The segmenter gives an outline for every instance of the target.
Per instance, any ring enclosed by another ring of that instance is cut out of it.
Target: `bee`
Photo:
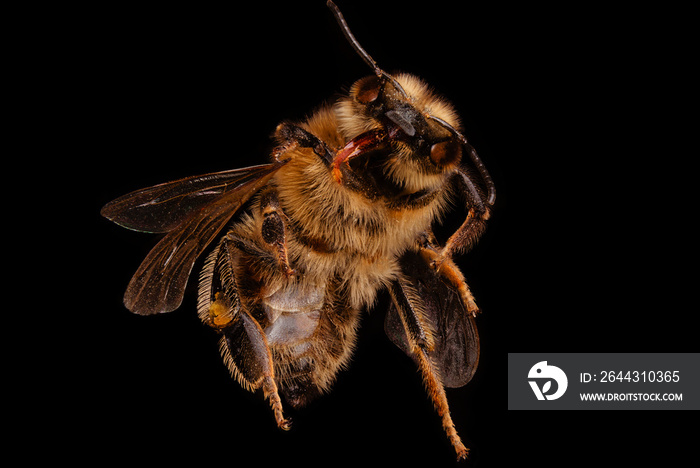
[[[218,239],[206,257],[199,279],[197,310],[200,320],[219,334],[222,358],[234,378],[249,391],[262,389],[280,429],[289,430],[292,422],[284,414],[282,395],[289,406],[300,408],[330,389],[339,371],[347,366],[354,350],[361,312],[372,305],[380,291],[387,290],[392,301],[385,318],[385,330],[391,341],[415,361],[447,435],[460,460],[469,454],[452,422],[444,387],[461,387],[471,380],[479,361],[479,338],[474,318],[479,310],[462,273],[451,259],[455,254],[468,251],[482,235],[496,198],[491,177],[472,146],[464,138],[455,108],[414,75],[386,73],[357,42],[336,4],[327,2],[349,44],[374,73],[355,82],[346,95],[320,108],[305,121],[280,123],[273,134],[276,144],[269,164],[191,177],[132,192],[105,205],[100,214],[126,228],[165,235],[149,253],[129,283],[123,301],[133,313],[147,315],[170,312],[180,307],[194,262]],[[455,199],[465,205],[466,220],[441,246],[431,228],[444,219]]]

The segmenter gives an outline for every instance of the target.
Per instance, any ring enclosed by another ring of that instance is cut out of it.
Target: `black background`
[[[120,301],[128,280],[158,237],[127,231],[99,217],[100,206],[129,191],[186,176],[268,162],[273,128],[284,119],[300,120],[370,71],[345,41],[328,9],[320,2],[238,4],[231,9],[170,5],[154,8],[119,5],[42,12],[43,21],[59,18],[38,48],[41,92],[48,104],[41,118],[57,130],[47,138],[56,151],[44,170],[61,176],[61,195],[45,200],[61,218],[45,224],[66,237],[48,271],[62,312],[52,335],[61,337],[50,353],[40,389],[57,397],[34,422],[62,441],[60,453],[82,458],[88,445],[97,459],[164,461],[195,453],[205,467],[210,457],[236,466],[257,458],[263,465],[360,463],[453,466],[454,456],[413,364],[383,334],[384,295],[364,318],[351,368],[340,374],[332,392],[300,411],[286,410],[295,422],[289,434],[278,430],[262,396],[244,391],[228,374],[219,357],[216,334],[200,324],[195,313],[196,286],[192,280],[182,308],[170,314],[148,318],[129,314]],[[685,446],[681,426],[687,414],[638,412],[524,413],[507,411],[507,352],[681,352],[697,350],[683,291],[692,285],[688,186],[676,182],[683,173],[684,154],[672,148],[683,127],[669,122],[687,97],[680,90],[686,78],[683,26],[673,26],[684,13],[618,9],[603,5],[556,6],[502,5],[434,0],[426,3],[359,1],[338,3],[358,40],[385,70],[414,72],[457,106],[467,136],[490,171],[499,193],[491,222],[480,244],[459,262],[484,313],[478,319],[482,343],[480,368],[470,385],[447,391],[456,427],[472,453],[472,467],[549,463],[554,452],[584,463],[670,460]]]

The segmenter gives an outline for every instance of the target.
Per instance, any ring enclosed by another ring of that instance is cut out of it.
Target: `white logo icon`
[[[528,379],[537,379],[528,381],[534,392],[538,400],[555,400],[561,397],[566,391],[568,384],[568,380],[566,374],[559,368],[555,366],[547,365],[547,361],[541,361],[534,365],[530,370],[528,374]],[[556,391],[551,394],[547,394],[551,389],[552,380],[556,382]],[[542,382],[542,387],[538,386],[538,382]]]

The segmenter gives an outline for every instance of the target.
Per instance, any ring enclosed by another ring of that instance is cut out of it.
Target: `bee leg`
[[[422,348],[415,353],[417,360],[428,394],[434,405],[438,414],[441,418],[443,427],[456,453],[458,460],[468,458],[469,449],[465,447],[455,428],[450,412],[445,393],[444,388],[440,380],[438,372],[430,357],[425,349]]]
[[[288,431],[291,427],[291,420],[284,417],[281,400],[275,378],[272,356],[263,330],[256,320],[245,310],[242,309],[232,323],[221,331],[223,335],[220,346],[224,360],[231,373],[245,389],[252,390],[262,388],[265,398],[269,400],[278,427]]]
[[[292,421],[284,418],[281,401],[275,380],[272,356],[262,328],[241,303],[233,270],[237,262],[237,257],[240,253],[239,246],[246,245],[226,235],[208,257],[201,275],[198,308],[198,315],[203,322],[216,330],[221,336],[220,348],[225,363],[231,373],[245,389],[254,390],[262,387],[264,395],[270,402],[278,426],[287,431],[290,427]]]
[[[458,460],[467,458],[469,450],[465,447],[454,426],[439,370],[433,361],[429,353],[432,348],[432,342],[431,333],[421,312],[423,308],[417,293],[403,277],[391,283],[389,291],[407,335],[412,354],[418,365],[429,397],[442,421],[442,425],[448,438],[456,451]]]
[[[440,267],[438,271],[442,278],[452,285],[457,290],[466,309],[472,316],[476,316],[480,311],[477,305],[464,276],[457,266],[451,258],[439,259],[439,253],[432,242],[427,237],[422,240],[420,247],[420,254],[428,265],[433,265],[439,261]]]
[[[324,142],[314,135],[297,125],[286,122],[278,125],[274,136],[281,146],[275,152],[275,156],[278,161],[284,152],[295,147],[309,148],[313,149],[314,153],[321,158],[324,163],[328,166],[333,162],[334,156]]]
[[[486,222],[490,216],[490,204],[484,201],[482,196],[476,188],[470,178],[470,175],[460,169],[451,180],[458,192],[464,197],[468,207],[468,212],[467,217],[458,230],[450,236],[441,252],[431,265],[434,268],[439,269],[442,264],[446,259],[451,258],[454,253],[468,251],[478,240],[485,230]]]
[[[200,277],[199,293],[197,309],[200,320],[211,327],[218,330],[228,325],[235,317],[241,307],[241,303],[235,278],[233,274],[233,269],[238,251],[231,240],[224,237],[207,258]]]
[[[296,272],[290,267],[288,256],[286,241],[286,224],[284,220],[286,218],[279,204],[277,193],[274,189],[269,189],[262,194],[260,204],[263,217],[263,221],[261,231],[263,241],[275,250],[277,258],[281,271],[288,277],[293,276]]]

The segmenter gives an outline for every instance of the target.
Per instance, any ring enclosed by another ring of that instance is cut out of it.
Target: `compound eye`
[[[461,159],[461,145],[456,141],[452,140],[448,140],[431,145],[430,158],[435,165],[442,167],[456,163]]]
[[[358,81],[355,86],[355,99],[362,104],[367,104],[373,102],[378,98],[381,88],[381,82],[377,76],[369,76]]]

